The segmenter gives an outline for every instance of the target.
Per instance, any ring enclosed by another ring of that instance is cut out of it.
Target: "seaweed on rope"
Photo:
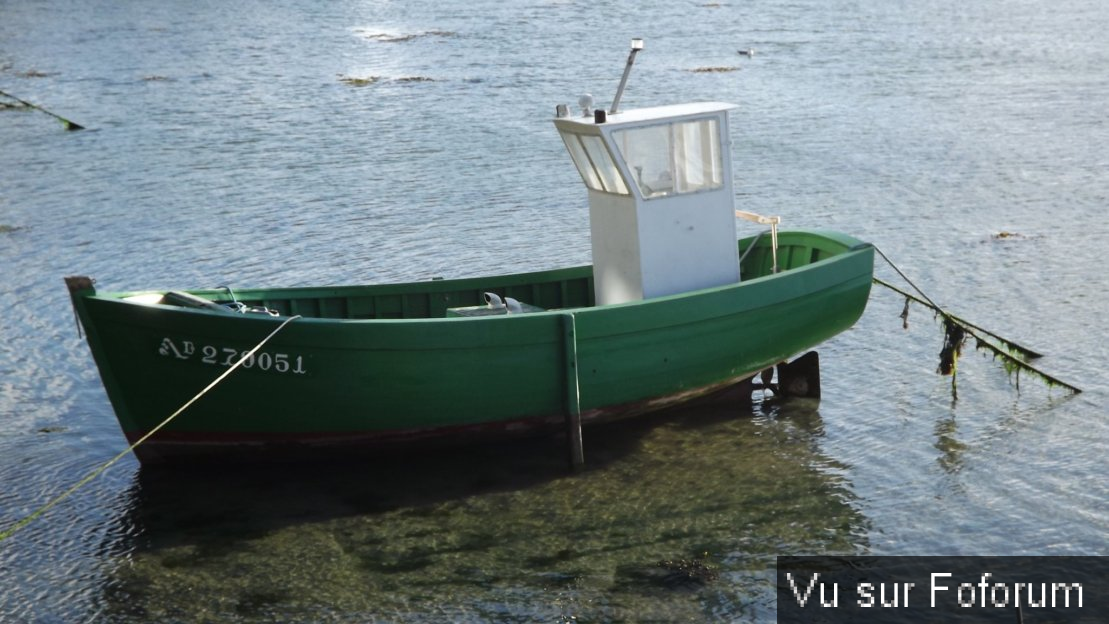
[[[942,321],[944,333],[944,345],[939,355],[938,373],[952,376],[952,398],[957,401],[957,362],[968,336],[975,339],[974,350],[989,351],[995,361],[1000,360],[1010,378],[1014,378],[1016,387],[1019,393],[1020,372],[1024,372],[1038,378],[1050,387],[1061,387],[1075,394],[1082,393],[1080,389],[1031,365],[1029,361],[1043,356],[1040,353],[962,319],[944,310],[930,300],[923,299],[877,278],[873,278],[874,282],[891,290],[905,298],[905,306],[900,316],[904,328],[908,328],[908,312],[910,303],[915,303],[931,309]]]

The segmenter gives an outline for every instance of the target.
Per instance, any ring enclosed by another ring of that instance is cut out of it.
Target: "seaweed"
[[[957,390],[957,362],[966,339],[967,332],[958,324],[947,318],[943,318],[944,332],[944,345],[939,355],[940,361],[937,369],[938,373],[945,376],[951,375],[952,398],[957,401],[958,397]]]
[[[17,76],[25,78],[43,78],[52,76],[57,75],[57,72],[45,72],[35,69],[31,69],[20,72],[17,72]]]
[[[339,79],[342,83],[352,86],[359,87],[366,86],[374,84],[380,80],[380,76],[354,77],[341,75]]]
[[[726,73],[736,71],[740,69],[739,67],[729,66],[707,66],[705,67],[700,67],[689,70],[694,73]]]
[[[448,38],[457,36],[457,32],[441,30],[432,30],[401,34],[378,32],[372,32],[365,29],[359,29],[356,32],[366,39],[388,43],[402,43],[407,42],[424,37],[431,37]]]
[[[1020,373],[1025,372],[1038,378],[1051,388],[1060,387],[1076,394],[1083,391],[1031,365],[1028,361],[1043,355],[1016,342],[973,324],[944,310],[931,301],[917,297],[878,278],[873,278],[874,283],[881,285],[905,297],[905,306],[900,316],[904,329],[908,327],[908,309],[910,303],[916,303],[931,309],[941,319],[944,333],[944,344],[939,355],[938,373],[951,376],[952,398],[957,401],[957,362],[967,337],[975,338],[975,349],[989,351],[995,361],[999,359],[1019,392]]]
[[[627,584],[642,591],[653,592],[659,589],[680,592],[695,592],[704,588],[718,579],[720,575],[716,567],[706,562],[707,553],[690,558],[680,558],[660,560],[652,564],[631,564],[620,566],[616,574]]]
[[[42,112],[56,119],[62,123],[65,130],[70,131],[83,130],[83,126],[43,108],[35,104],[22,99],[6,92],[0,90],[0,96],[15,101],[24,107],[34,109]],[[13,108],[10,104],[6,108]]]
[[[340,75],[339,81],[350,86],[359,87],[367,86],[375,84],[381,81],[383,77],[374,75],[363,77],[356,77]],[[424,76],[402,76],[391,80],[395,83],[410,83],[433,82],[436,79]]]

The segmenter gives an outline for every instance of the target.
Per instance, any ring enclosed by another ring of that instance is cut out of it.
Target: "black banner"
[[[777,610],[779,623],[900,622],[938,622],[1027,624],[1109,622],[1109,557],[838,557],[777,557]]]

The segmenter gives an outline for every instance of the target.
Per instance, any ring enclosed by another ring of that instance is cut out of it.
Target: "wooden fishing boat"
[[[658,410],[746,380],[850,328],[866,307],[873,271],[873,247],[844,234],[811,230],[777,232],[777,220],[771,219],[772,233],[738,241],[727,134],[729,104],[700,103],[623,112],[588,110],[579,118],[560,105],[555,123],[589,193],[594,265],[502,276],[343,287],[236,289],[99,293],[87,277],[67,278],[73,302],[113,408],[129,442],[138,441],[234,365],[238,368],[134,450],[142,462],[205,456],[293,455],[431,439],[463,440],[469,435],[547,430]],[[255,353],[250,350],[295,315]]]

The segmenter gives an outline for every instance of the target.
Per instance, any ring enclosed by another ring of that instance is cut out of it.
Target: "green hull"
[[[282,316],[232,313],[124,300],[137,293],[97,293],[91,289],[75,289],[73,299],[109,397],[125,434],[132,442],[161,423],[291,315],[301,314],[244,364],[135,451],[141,461],[257,450],[276,453],[435,438],[458,438],[470,433],[510,432],[561,426],[568,411],[580,409],[583,423],[657,409],[742,380],[810,348],[850,327],[861,315],[868,299],[873,269],[873,247],[835,233],[798,231],[780,234],[779,274],[770,275],[769,240],[760,240],[743,262],[742,283],[620,305],[594,307],[591,267],[496,277],[371,286],[250,290],[235,291],[238,301],[277,310]],[[447,310],[480,304],[485,291],[516,298],[546,311],[494,316],[455,316]],[[207,300],[230,301],[227,290],[189,291]],[[752,242],[740,241],[741,253]]]

